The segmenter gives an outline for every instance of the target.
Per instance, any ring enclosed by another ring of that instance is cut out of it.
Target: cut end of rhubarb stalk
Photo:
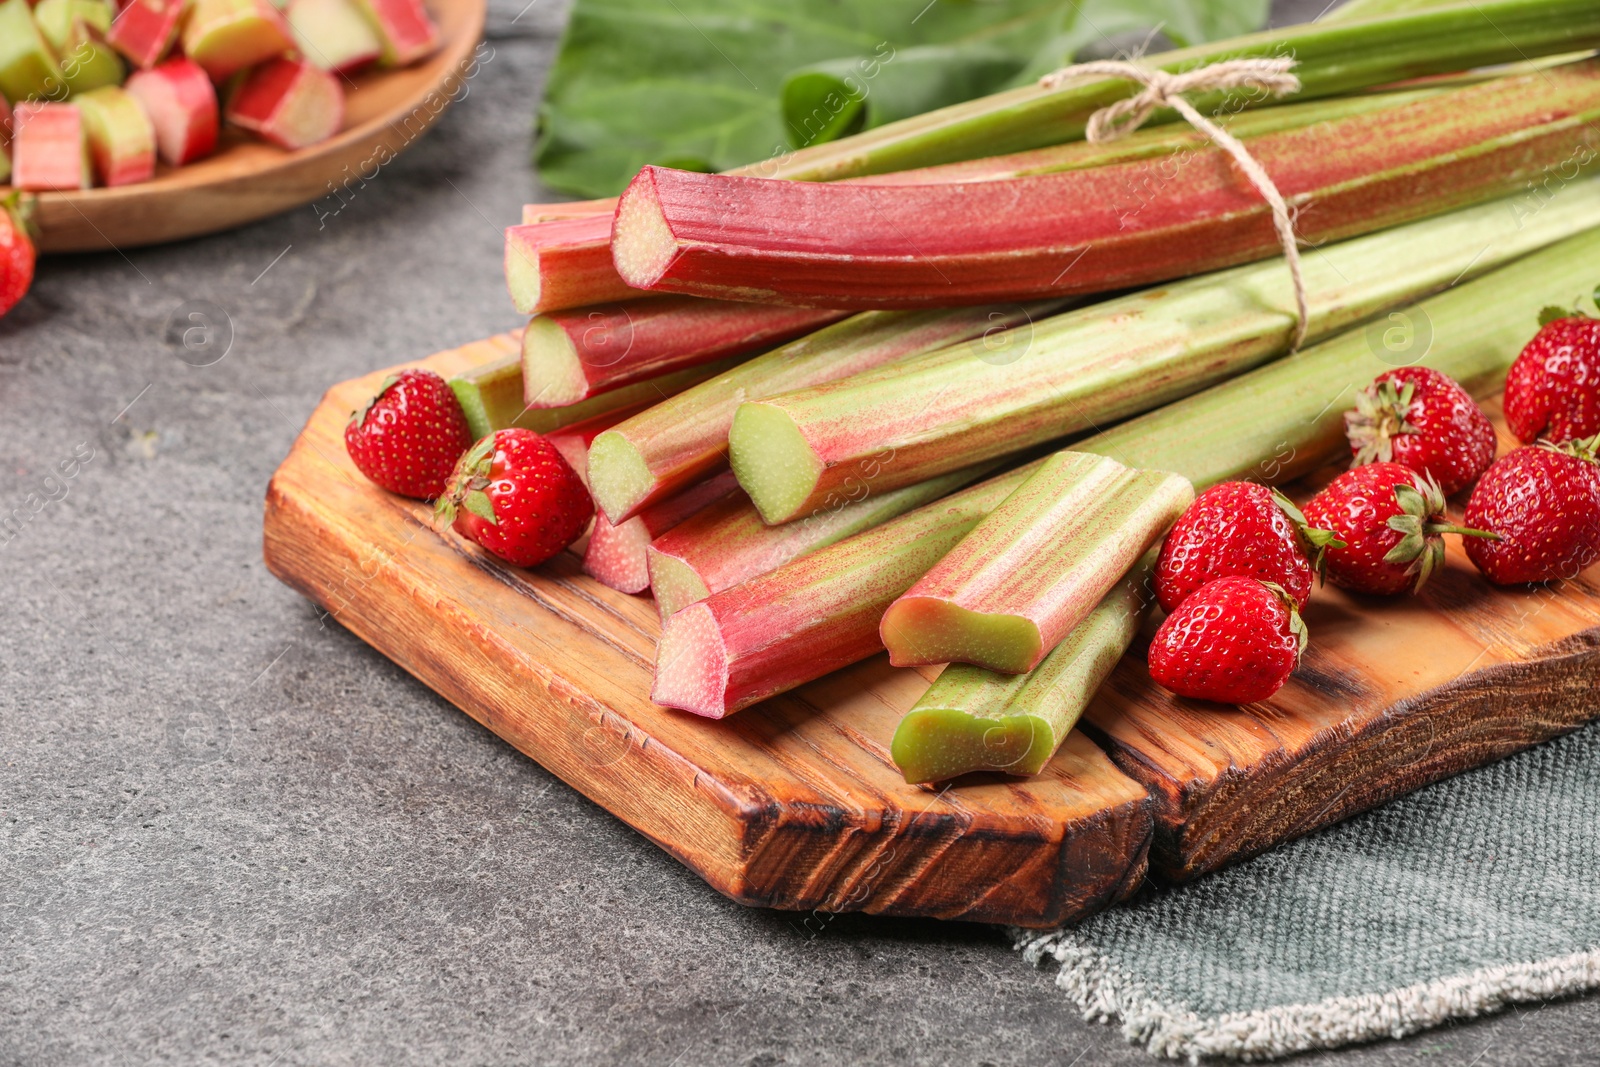
[[[1029,671],[1042,653],[1042,638],[1038,626],[1029,619],[1009,614],[975,612],[938,597],[903,596],[885,612],[880,628],[894,666],[957,662],[981,664],[994,671],[1013,674]]]
[[[590,394],[590,385],[576,346],[567,332],[549,318],[535,317],[529,323],[523,335],[523,365],[525,401],[529,407],[538,408],[560,407],[580,402]]]
[[[596,437],[590,448],[589,461],[589,475],[592,493],[598,505],[609,519],[625,519],[644,503],[657,484],[639,450],[625,436],[614,431],[608,431]]]
[[[504,268],[508,291],[518,312],[531,315],[539,308],[542,286],[537,243],[529,239],[525,227],[516,226],[507,228],[505,235]]]
[[[651,587],[646,558],[650,535],[644,519],[636,517],[614,526],[601,515],[595,522],[584,557],[583,570],[607,587],[635,595]]]
[[[1055,752],[1055,735],[1049,723],[1038,716],[1023,714],[995,717],[974,715],[959,709],[917,708],[902,718],[891,743],[891,756],[910,784],[937,783],[969,772],[986,771],[1029,776],[1039,773]]]
[[[665,273],[676,254],[677,242],[664,217],[655,188],[653,168],[645,167],[621,195],[613,229],[612,252],[614,265],[624,281],[635,288],[648,289]]]
[[[767,523],[776,524],[798,517],[798,511],[811,495],[823,470],[823,465],[788,413],[776,406],[759,403],[744,403],[738,408],[729,431],[730,462],[740,483]]]
[[[705,599],[711,595],[711,590],[698,572],[682,559],[662,552],[652,546],[646,551],[649,585],[663,620],[690,605]]]
[[[726,697],[728,678],[727,658],[720,630],[711,609],[702,602],[687,606],[665,620],[658,647],[652,701],[663,706],[677,708],[710,718],[721,719],[727,714]]]

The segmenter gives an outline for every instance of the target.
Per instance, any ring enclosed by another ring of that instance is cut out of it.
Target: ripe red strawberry
[[[1344,415],[1355,466],[1390,461],[1434,478],[1447,496],[1471,484],[1493,461],[1496,448],[1495,429],[1474,400],[1454,379],[1429,367],[1411,366],[1385,372],[1356,397],[1357,407]]]
[[[380,486],[398,494],[419,499],[438,498],[459,457],[473,444],[471,432],[454,393],[439,375],[429,370],[408,369],[385,378],[378,393],[365,407],[353,413],[345,432],[346,449],[360,471]]]
[[[1468,503],[1465,516],[1468,524],[1498,533],[1499,540],[1472,540],[1466,545],[1469,558],[1491,582],[1504,585],[1572,578],[1600,558],[1600,464],[1595,460],[1600,436],[1563,445],[1518,448],[1497,461],[1479,482]]]
[[[532,567],[556,555],[583,532],[594,513],[594,504],[580,478],[556,448],[535,432],[516,428],[499,430],[481,440],[461,459],[435,512],[444,523],[453,523],[457,531],[513,565]]]
[[[1543,326],[1509,369],[1504,398],[1504,409],[1509,429],[1526,445],[1543,438],[1559,443],[1600,433],[1600,320],[1558,309],[1548,309],[1541,319]]]
[[[1149,667],[1152,679],[1177,695],[1226,703],[1245,704],[1267,699],[1288,681],[1309,638],[1292,596],[1276,585],[1233,575],[1209,583],[1189,596],[1180,607],[1163,621],[1149,648]]]
[[[1306,504],[1305,515],[1314,525],[1331,530],[1345,545],[1326,553],[1329,578],[1342,587],[1366,593],[1391,594],[1420,589],[1444,560],[1443,532],[1483,536],[1481,531],[1469,530],[1446,522],[1444,495],[1435,480],[1395,463],[1377,463],[1353,468],[1339,476]]]
[[[31,198],[25,199],[17,192],[0,201],[0,317],[5,314],[22,299],[29,289],[33,280],[36,260],[36,250],[28,231],[28,225],[32,204]]]
[[[1342,545],[1326,531],[1307,529],[1303,513],[1282,494],[1254,482],[1223,482],[1206,489],[1184,513],[1165,538],[1155,572],[1155,593],[1163,609],[1171,613],[1199,588],[1221,577],[1234,576],[1254,578],[1283,587],[1302,610],[1310,595],[1323,550],[1330,545]]]

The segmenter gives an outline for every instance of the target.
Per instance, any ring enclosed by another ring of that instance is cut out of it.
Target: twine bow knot
[[[1125,79],[1142,86],[1140,92],[1096,111],[1086,125],[1086,139],[1093,143],[1113,142],[1138,130],[1158,108],[1171,108],[1230,155],[1267,202],[1292,278],[1299,318],[1293,349],[1298,349],[1304,341],[1309,327],[1309,308],[1291,210],[1270,177],[1239,140],[1196,109],[1182,94],[1198,91],[1253,89],[1279,97],[1300,90],[1301,82],[1291,71],[1297,61],[1289,57],[1265,57],[1222,61],[1177,74],[1120,60],[1093,61],[1064,67],[1040,79],[1041,88],[1054,89],[1069,79],[1083,75]]]

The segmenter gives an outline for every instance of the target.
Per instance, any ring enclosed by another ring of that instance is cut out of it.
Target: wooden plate
[[[477,72],[477,50],[486,18],[486,0],[429,0],[429,7],[440,25],[442,46],[431,58],[401,70],[364,72],[348,78],[345,127],[335,138],[292,153],[227,130],[216,155],[176,170],[161,164],[153,181],[118,188],[39,194],[36,214],[43,252],[92,251],[157,244],[234,228],[334,194],[347,181],[369,180],[427,129],[453,98],[459,98]],[[330,210],[337,210],[340,201],[329,199]]]
[[[606,589],[584,575],[570,552],[532,571],[503,565],[453,533],[434,533],[428,506],[384,493],[354,470],[341,441],[348,414],[373,394],[385,371],[332,387],[270,483],[263,548],[268,569],[426,684],[741,902],[781,908],[933,916],[1043,927],[1082,918],[1132,893],[1149,871],[1183,881],[1600,717],[1600,566],[1552,588],[1496,589],[1478,578],[1457,543],[1422,596],[1390,600],[1319,589],[1305,616],[1313,638],[1299,672],[1268,702],[1235,708],[1178,699],[1150,683],[1142,654],[1127,655],[1051,764],[1031,780],[977,774],[935,790],[905,784],[887,754],[895,726],[939,669],[893,669],[883,654],[717,722],[656,706],[648,698],[659,623],[652,601]],[[505,334],[420,361],[446,377],[519,350]]]

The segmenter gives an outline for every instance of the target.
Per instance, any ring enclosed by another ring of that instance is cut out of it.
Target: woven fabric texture
[[[1590,727],[1485,768],[1463,774],[1185,887],[1147,886],[1134,900],[1069,930],[1045,936],[1018,932],[1018,942],[1030,959],[1058,961],[1060,985],[1089,1017],[1121,1021],[1126,1036],[1163,1056],[1193,1059],[1210,1056],[1256,1059],[1402,1034],[1520,1002],[1600,987],[1600,727]]]

